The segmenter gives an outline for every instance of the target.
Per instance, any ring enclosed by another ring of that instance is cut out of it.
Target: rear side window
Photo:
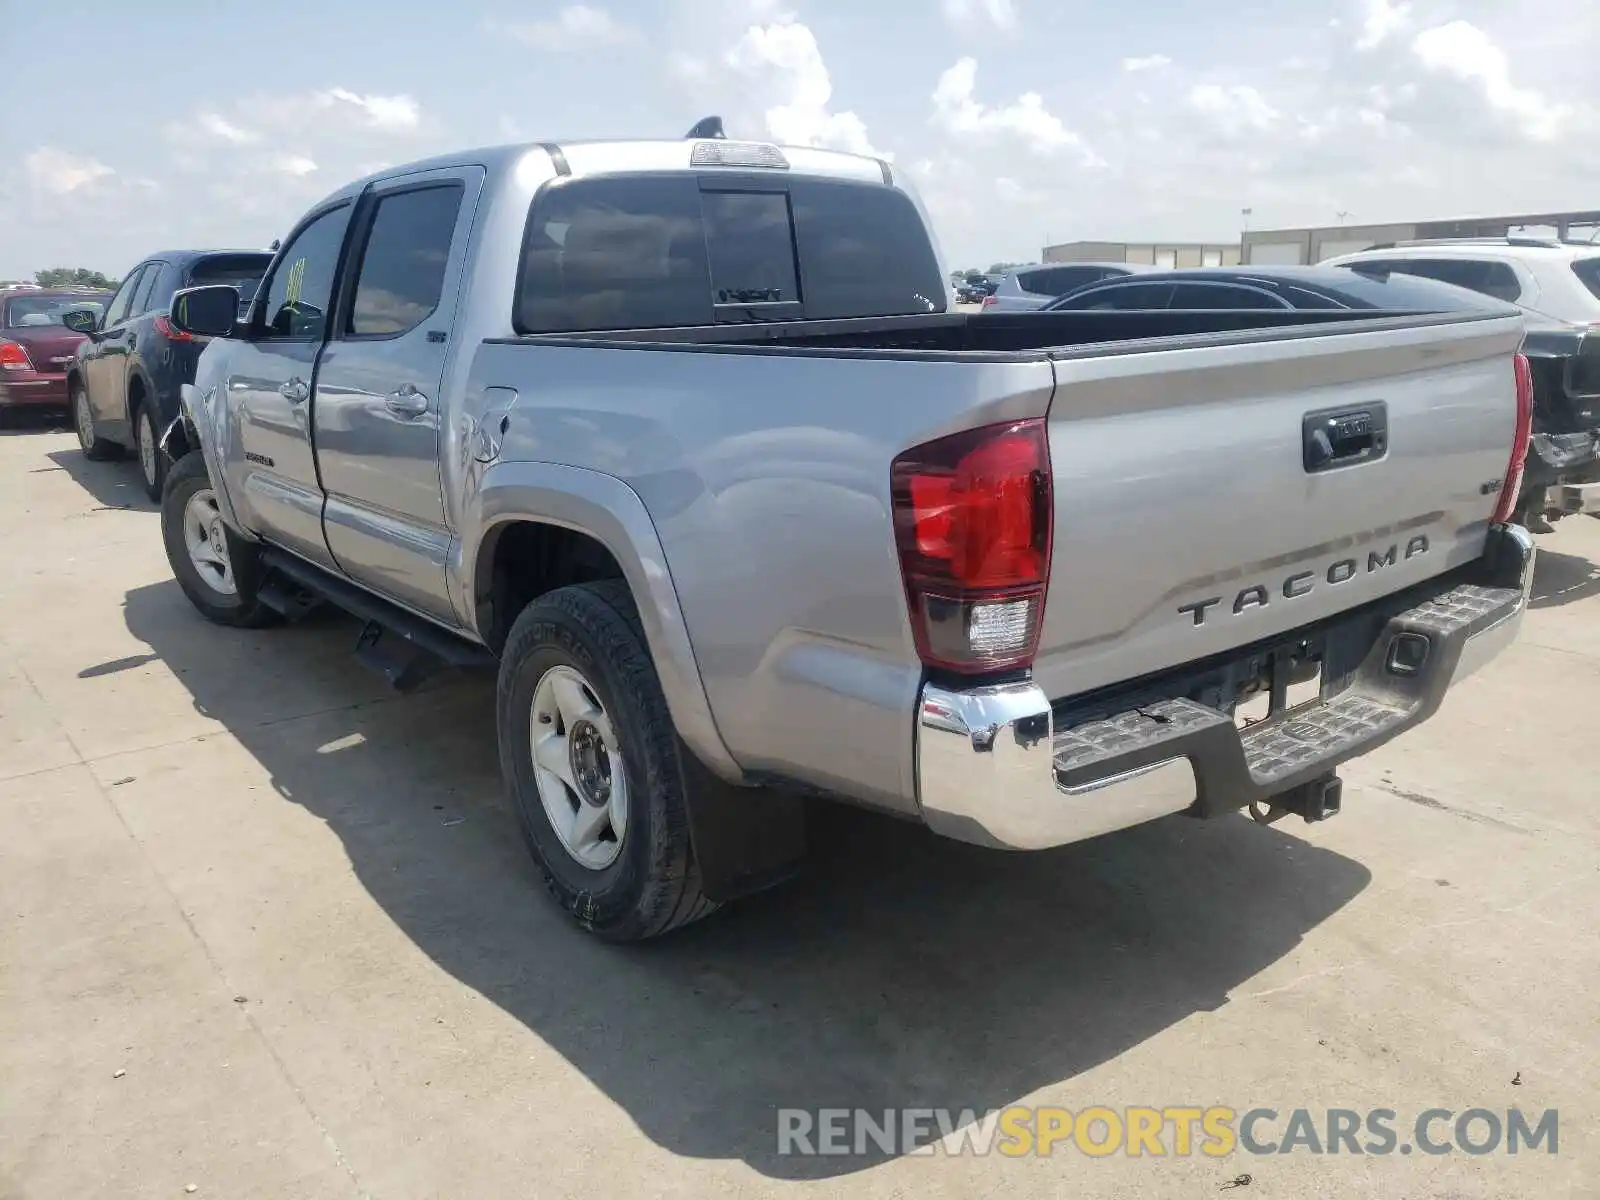
[[[523,333],[548,333],[681,326],[796,318],[824,319],[942,311],[946,288],[920,217],[905,194],[885,187],[803,179],[742,187],[733,179],[638,175],[582,179],[548,186],[535,201],[523,250],[515,325]]]
[[[1075,290],[1111,277],[1114,273],[1103,268],[1086,266],[1061,266],[1040,268],[1018,273],[1017,280],[1022,290],[1033,295],[1060,296]]]
[[[1600,299],[1600,257],[1576,260],[1571,265],[1573,271],[1586,288],[1598,299]]]
[[[189,269],[187,286],[222,285],[233,286],[239,293],[242,301],[253,299],[260,281],[271,261],[271,254],[254,255],[212,255],[196,260]]]
[[[1165,309],[1174,289],[1171,283],[1138,283],[1113,285],[1090,289],[1061,301],[1058,307],[1062,309],[1087,310],[1142,311]]]
[[[446,269],[464,191],[460,183],[391,193],[378,200],[361,260],[347,334],[395,337],[416,327],[436,310],[442,296]]]
[[[1261,289],[1220,284],[1190,283],[1177,285],[1167,307],[1179,310],[1197,310],[1283,309],[1288,306],[1282,301]]]
[[[1514,302],[1521,296],[1521,287],[1515,272],[1508,264],[1496,261],[1459,258],[1443,259],[1398,259],[1389,264],[1393,270],[1434,279],[1510,302]]]
[[[1349,272],[1353,280],[1339,285],[1340,296],[1354,307],[1380,309],[1441,312],[1496,307],[1478,301],[1472,293],[1484,295],[1482,291],[1416,268],[1443,260],[1384,259],[1355,261],[1334,270]],[[1434,280],[1454,285],[1448,289],[1435,286]]]

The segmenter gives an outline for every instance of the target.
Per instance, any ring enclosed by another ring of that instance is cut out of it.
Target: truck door
[[[262,284],[248,340],[232,348],[225,386],[235,437],[221,446],[231,502],[245,527],[325,567],[336,567],[322,534],[322,497],[311,439],[311,404],[316,365],[328,331],[343,245],[354,205],[346,199],[312,213],[289,237]]]
[[[441,384],[450,350],[468,237],[484,174],[480,167],[462,167],[420,173],[376,184],[361,201],[351,242],[350,299],[340,307],[339,327],[331,333],[317,372],[314,409],[317,460],[326,497],[324,530],[329,548],[345,573],[397,602],[452,624],[457,622],[446,584],[446,564],[452,538],[442,502],[440,463]]]

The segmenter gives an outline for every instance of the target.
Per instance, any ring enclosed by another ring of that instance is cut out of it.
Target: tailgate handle
[[[1383,456],[1387,448],[1387,406],[1380,402],[1360,407],[1321,411],[1305,414],[1302,425],[1303,462],[1306,472],[1313,473],[1374,460]]]

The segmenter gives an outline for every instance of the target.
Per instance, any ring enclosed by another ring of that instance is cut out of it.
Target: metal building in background
[[[1305,265],[1380,245],[1409,241],[1451,238],[1502,237],[1510,234],[1600,242],[1600,211],[1593,210],[1376,225],[1339,225],[1310,228],[1247,231],[1242,235],[1243,263],[1263,265]]]
[[[1170,242],[1120,243],[1087,241],[1078,241],[1044,247],[1042,261],[1049,263],[1088,262],[1123,262],[1147,264],[1162,268],[1212,267],[1237,265],[1240,260],[1240,246],[1237,242],[1217,243]]]
[[[1240,265],[1305,265],[1387,243],[1442,238],[1498,237],[1513,234],[1594,242],[1600,246],[1600,210],[1593,210],[1371,225],[1340,225],[1286,229],[1245,231],[1238,242],[1147,242],[1133,243],[1078,241],[1046,246],[1041,257],[1043,262],[1128,262],[1175,268]]]

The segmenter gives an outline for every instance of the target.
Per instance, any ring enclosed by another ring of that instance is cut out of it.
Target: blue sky
[[[202,6],[150,0],[97,12],[94,5],[28,4],[7,7],[8,60],[0,81],[0,279],[63,264],[119,272],[161,246],[265,245],[320,195],[375,167],[475,144],[598,136],[677,136],[709,111],[724,115],[731,134],[891,154],[924,193],[953,266],[1036,257],[1045,239],[1235,239],[1246,206],[1255,226],[1405,219],[1592,206],[1600,192],[1600,7],[1591,0],[1234,0],[1146,0],[1134,6],[1086,0],[603,0],[582,4],[520,0],[279,0],[269,5]]]

